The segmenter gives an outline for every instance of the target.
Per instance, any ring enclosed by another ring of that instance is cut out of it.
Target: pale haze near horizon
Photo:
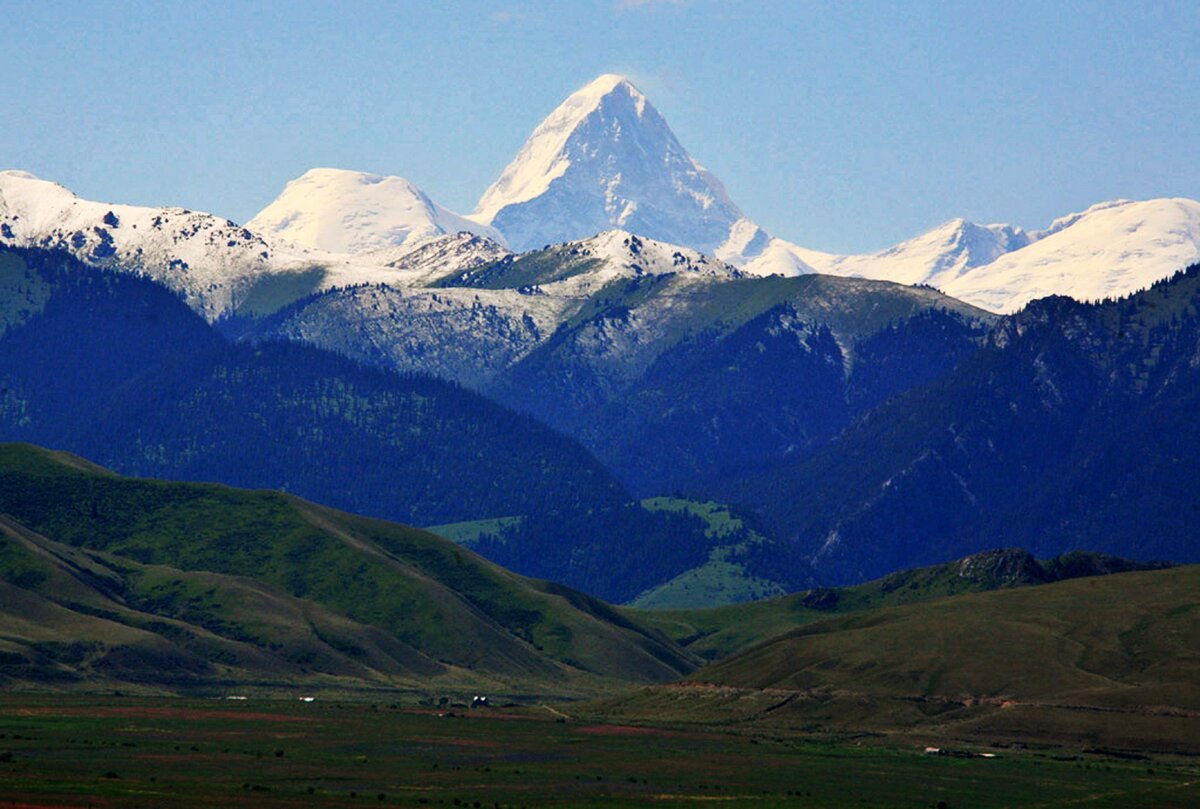
[[[241,9],[197,5],[9,3],[0,42],[5,94],[0,126],[1,167],[25,169],[92,199],[147,205],[179,205],[246,221],[308,167],[329,166],[404,176],[451,210],[467,214],[541,119],[571,92],[605,71],[626,74],[650,97],[693,156],[719,177],[743,212],[775,234],[811,248],[848,252],[877,250],[955,217],[1041,228],[1053,218],[1109,198],[1200,197],[1200,6],[1194,3],[898,4],[651,2],[357,4],[347,13],[328,3],[257,4]]]

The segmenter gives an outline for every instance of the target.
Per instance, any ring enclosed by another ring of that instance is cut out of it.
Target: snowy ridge
[[[1028,232],[1010,225],[980,225],[958,219],[881,252],[864,255],[838,255],[809,250],[788,244],[777,249],[796,255],[818,273],[933,286],[951,296],[993,312],[1012,313],[1034,299],[1051,295],[1066,295],[1083,301],[1120,296],[1143,288],[1200,259],[1200,202],[1187,199],[1159,199],[1140,202],[1121,200],[1103,203],[1057,219],[1045,230]],[[746,270],[755,271],[753,263]]]
[[[412,286],[431,284],[441,279],[493,263],[513,254],[496,241],[468,232],[460,232],[416,241],[411,240],[399,248],[391,248],[360,254],[357,258],[364,262],[397,270],[394,283]]]
[[[655,275],[679,273],[701,275],[717,278],[736,278],[744,275],[733,266],[717,260],[696,250],[640,236],[625,230],[609,230],[590,238],[562,245],[562,249],[568,249],[580,256],[600,259],[612,272],[623,275]]]
[[[939,288],[973,268],[988,264],[1002,255],[1030,244],[1030,236],[1020,228],[1002,224],[980,225],[957,218],[926,233],[874,254],[862,255],[836,255],[796,249],[816,271],[829,274],[874,278],[908,284],[926,284]]]
[[[64,187],[21,171],[4,171],[0,173],[0,243],[66,249],[92,265],[120,267],[145,274],[183,294],[191,307],[211,318],[232,308],[255,281],[274,272],[283,259],[262,237],[226,219],[174,207],[154,208],[84,201]]]
[[[1130,200],[1121,199],[1102,202],[1093,205],[1081,212],[1072,213],[1055,219],[1048,228],[1030,233],[1031,239],[1035,241],[1058,232],[1074,224],[1084,217],[1106,210],[1134,203]]]
[[[88,264],[143,274],[182,294],[189,306],[210,321],[237,310],[264,288],[286,284],[294,297],[329,287],[366,283],[405,283],[404,271],[348,255],[309,250],[268,239],[253,230],[220,217],[176,207],[144,207],[83,200],[64,187],[22,171],[0,171],[0,244],[67,250]],[[277,291],[272,294],[279,306],[284,302]]]
[[[319,296],[288,318],[278,334],[355,355],[367,344],[393,368],[434,374],[479,389],[542,344],[615,281],[657,276],[664,282],[620,323],[598,322],[584,329],[596,342],[596,368],[603,366],[605,378],[618,379],[645,369],[665,331],[693,305],[693,294],[742,275],[737,269],[699,252],[613,229],[588,239],[556,245],[528,254],[514,255],[485,240],[465,234],[431,240],[414,250],[382,251],[361,258],[388,261],[396,276],[385,284],[350,287]],[[553,270],[537,283],[490,288],[472,285],[472,268],[503,280],[503,273],[526,260]],[[449,253],[462,262],[455,273],[432,257]]]
[[[1182,198],[1104,204],[1058,221],[1035,242],[947,282],[942,288],[946,293],[996,312],[1013,312],[1032,300],[1050,295],[1065,295],[1081,300],[1097,300],[1138,291],[1200,259],[1200,202]]]
[[[563,312],[572,311],[607,285],[616,281],[651,276],[672,276],[679,284],[722,282],[744,276],[738,269],[694,250],[649,239],[621,230],[610,230],[588,239],[556,245],[521,255],[484,270],[492,278],[492,283],[504,286],[512,285],[524,294],[555,297],[562,300],[560,307]],[[524,272],[531,264],[547,268],[531,277]],[[460,283],[470,284],[472,279],[467,274]],[[513,272],[521,279],[516,282],[509,280]]]
[[[432,201],[422,190],[403,178],[330,168],[314,168],[289,183],[279,196],[247,223],[247,227],[267,236],[307,248],[334,253],[358,253],[403,245],[437,236],[467,231],[501,242],[504,238],[493,229],[459,216]]]

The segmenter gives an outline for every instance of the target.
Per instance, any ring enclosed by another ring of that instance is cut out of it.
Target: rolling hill
[[[694,659],[668,639],[591,598],[563,586],[518,577],[445,540],[414,528],[345,514],[280,493],[119,477],[79,458],[22,444],[0,445],[0,560],[4,599],[1,675],[9,682],[83,686],[123,681],[173,688],[239,685],[363,687],[484,687],[508,693],[578,693],[628,681],[663,681],[690,670]]]
[[[959,744],[1052,744],[1133,752],[1200,753],[1194,725],[1200,708],[1200,598],[1200,566],[1164,570],[1126,573],[949,597],[840,615],[802,626],[699,670],[678,684],[645,688],[591,707],[595,715],[626,721],[654,717],[654,721],[856,735],[880,735],[949,747]]]
[[[710,661],[719,660],[797,628],[838,615],[891,606],[898,606],[961,594],[1040,585],[1077,578],[1170,567],[1168,563],[1143,563],[1101,554],[1077,551],[1041,561],[1022,549],[995,549],[974,554],[955,561],[922,568],[901,570],[867,583],[842,587],[822,587],[742,604],[696,609],[637,609],[629,613],[661,630],[690,651]]]

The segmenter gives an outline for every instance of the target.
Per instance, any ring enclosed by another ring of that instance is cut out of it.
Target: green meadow
[[[1046,807],[1071,806],[1161,809],[1195,806],[1200,799],[1200,767],[1191,759],[1132,759],[1051,749],[989,748],[995,759],[927,755],[918,747],[877,746],[869,737],[831,741],[803,737],[697,731],[594,723],[571,716],[571,705],[483,708],[409,706],[379,702],[190,700],[123,697],[6,695],[0,698],[0,805],[24,807],[275,807],[660,807],[716,805],[726,807]]]

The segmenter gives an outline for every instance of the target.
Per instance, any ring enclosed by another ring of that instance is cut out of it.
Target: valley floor
[[[376,702],[221,700],[9,694],[0,695],[0,806],[44,809],[72,807],[257,807],[436,806],[671,807],[718,802],[721,806],[820,807],[1182,807],[1200,804],[1200,765],[1187,758],[1131,760],[1062,749],[995,749],[996,758],[932,756],[915,746],[881,746],[868,737],[821,741],[804,736],[684,730],[594,723],[572,716],[574,705],[470,709],[418,707]]]

